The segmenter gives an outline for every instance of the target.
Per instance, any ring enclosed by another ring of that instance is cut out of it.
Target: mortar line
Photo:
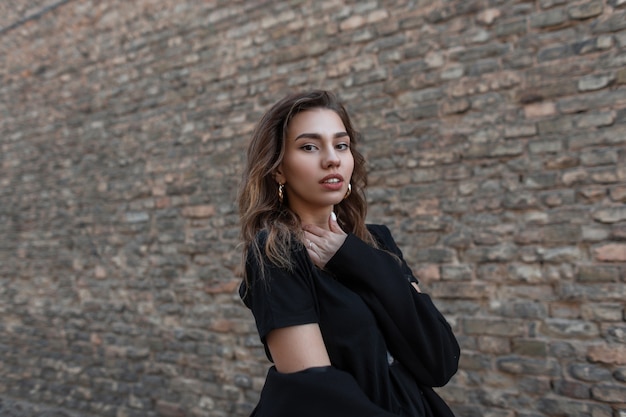
[[[55,3],[47,6],[38,11],[20,19],[6,27],[0,29],[0,36],[5,34],[12,30],[17,28],[21,26],[30,21],[39,19],[46,14],[65,4],[73,0],[60,0]]]

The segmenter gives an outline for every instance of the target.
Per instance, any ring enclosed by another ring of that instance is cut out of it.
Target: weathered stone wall
[[[69,0],[7,29],[27,7],[25,1],[4,2],[0,49],[0,416],[246,416],[257,399],[267,365],[251,317],[236,295],[239,254],[235,196],[246,142],[254,124],[269,105],[290,90],[319,87],[335,90],[345,101],[364,137],[371,179],[369,221],[388,223],[423,284],[455,328],[463,348],[460,372],[441,392],[460,416],[566,416],[626,417],[626,4],[625,0],[280,1]]]

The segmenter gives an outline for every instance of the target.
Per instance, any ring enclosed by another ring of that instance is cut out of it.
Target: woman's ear
[[[282,167],[283,166],[279,165],[274,172],[274,178],[276,182],[280,184],[284,184],[286,183],[286,179],[282,172]]]

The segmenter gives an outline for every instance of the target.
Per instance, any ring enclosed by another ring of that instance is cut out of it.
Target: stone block
[[[579,320],[559,319],[546,319],[541,325],[540,329],[543,334],[550,337],[567,338],[576,338],[591,339],[599,336],[599,329],[596,324]]]
[[[603,13],[604,7],[603,2],[599,0],[595,0],[584,3],[571,6],[567,8],[567,13],[571,19],[586,19],[594,17],[599,15]]]
[[[459,300],[459,298],[465,300],[472,300],[485,299],[489,296],[490,290],[485,283],[467,282],[460,282],[456,283],[452,286],[447,283],[436,282],[429,284],[429,292],[435,298]]]
[[[574,48],[568,44],[563,45],[557,45],[555,46],[551,45],[541,49],[537,55],[538,62],[544,63],[548,61],[559,60],[571,57],[575,54]]]
[[[592,33],[600,33],[617,32],[622,30],[626,28],[626,11],[616,11],[611,13],[609,17],[605,19],[599,20],[592,25]]]
[[[601,265],[579,265],[577,275],[577,280],[581,282],[619,282],[620,276],[620,270],[618,267]]]
[[[580,128],[601,127],[608,126],[612,125],[615,121],[616,116],[614,112],[605,112],[603,113],[593,113],[581,115],[576,117],[574,121],[576,127]]]
[[[506,337],[511,337],[522,336],[524,333],[523,323],[519,320],[511,319],[507,320],[501,319],[495,319],[487,317],[467,317],[462,320],[462,326],[465,333],[471,335],[484,335]]]
[[[546,342],[541,340],[533,339],[513,339],[512,344],[512,353],[522,356],[527,357],[527,356],[534,357],[546,358],[548,355],[548,350]]]
[[[612,201],[619,202],[626,202],[626,186],[616,186],[609,189],[609,194],[611,198]]]
[[[626,397],[626,387],[616,384],[610,384],[607,383],[595,385],[592,389],[592,397],[597,400],[604,402],[611,403],[619,403],[623,404]]]
[[[495,29],[496,36],[501,37],[505,37],[513,35],[523,35],[527,33],[527,23],[526,18],[514,18],[501,21],[496,24]]]
[[[557,114],[555,102],[542,102],[540,103],[534,103],[524,106],[524,113],[527,118],[533,118],[551,116]]]
[[[491,361],[489,356],[482,354],[474,352],[467,352],[466,354],[462,355],[460,359],[459,366],[469,371],[476,370],[480,370],[491,369]]]
[[[544,9],[548,9],[556,6],[561,5],[567,4],[568,0],[540,0],[539,3],[541,8]]]
[[[489,26],[493,24],[501,15],[501,11],[496,8],[489,8],[491,9],[486,9],[479,12],[476,16],[476,21],[481,24]]]
[[[605,368],[600,366],[586,363],[575,363],[569,366],[568,371],[571,376],[579,380],[590,382],[598,382],[605,381],[611,378],[611,372]]]
[[[598,90],[602,89],[610,85],[615,79],[614,74],[595,74],[582,77],[578,83],[578,91],[583,92]]]
[[[617,164],[619,157],[617,150],[609,149],[594,149],[590,150],[584,150],[581,154],[581,163],[586,166],[612,165]]]
[[[477,337],[477,344],[478,348],[481,352],[500,355],[506,354],[510,353],[510,342],[508,338],[487,336]]]
[[[557,8],[542,12],[532,15],[530,19],[530,23],[531,27],[540,28],[546,28],[560,25],[567,21],[567,14],[563,8]]]
[[[441,268],[441,278],[445,281],[471,281],[473,274],[472,269],[470,265],[443,265]]]
[[[591,390],[589,385],[579,382],[562,379],[557,380],[553,381],[553,385],[555,393],[562,396],[570,398],[579,399],[587,399],[591,398]]]
[[[498,371],[499,370],[506,373],[518,375],[537,375],[554,376],[558,375],[560,368],[558,362],[552,359],[536,359],[523,357],[521,356],[513,355],[511,356],[499,358],[496,362]]]
[[[612,262],[626,262],[626,244],[614,243],[610,243],[595,247],[593,250],[594,257],[599,261]]]

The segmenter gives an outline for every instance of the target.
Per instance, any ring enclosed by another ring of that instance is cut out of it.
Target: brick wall
[[[460,416],[514,417],[559,416],[625,417],[626,408],[626,0],[289,1],[68,0],[20,22],[20,13],[40,11],[54,2],[14,2],[13,9],[3,2],[0,48],[0,416],[246,416],[257,398],[267,365],[249,312],[243,308],[236,293],[239,252],[235,197],[246,141],[255,123],[271,103],[290,90],[319,87],[335,90],[345,101],[365,139],[363,150],[370,162],[369,221],[388,224],[422,282],[454,327],[463,348],[461,370],[441,392]]]

